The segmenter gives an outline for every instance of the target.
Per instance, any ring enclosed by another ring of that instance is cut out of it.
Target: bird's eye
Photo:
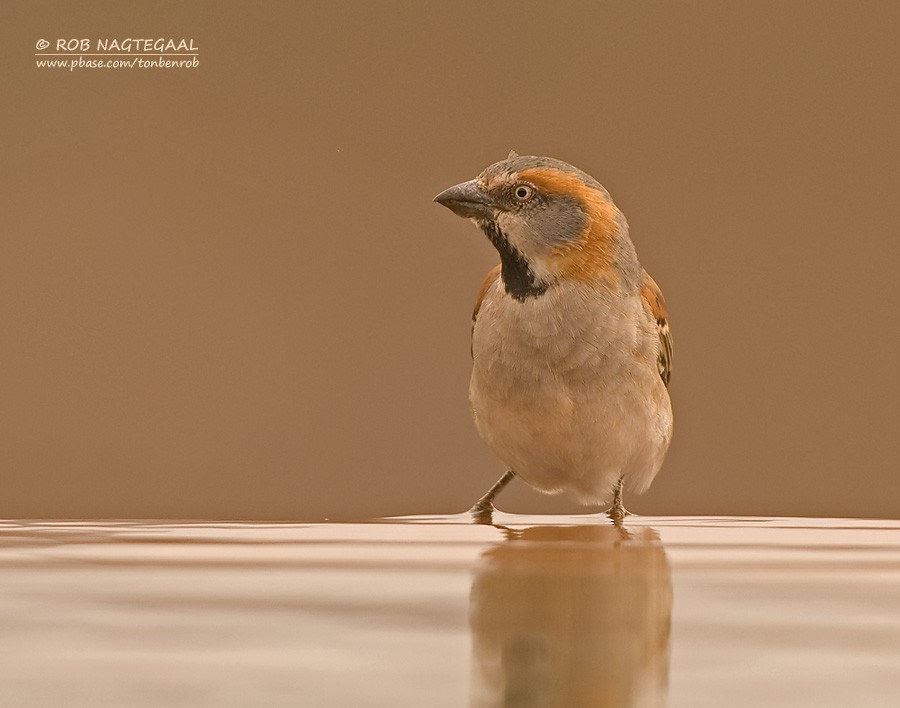
[[[534,193],[534,189],[530,185],[524,184],[520,184],[515,187],[513,194],[518,202],[526,202],[531,199]]]

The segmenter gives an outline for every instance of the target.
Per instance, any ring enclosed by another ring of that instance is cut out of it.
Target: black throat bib
[[[480,224],[482,229],[498,252],[501,260],[501,275],[506,292],[519,302],[523,302],[530,297],[537,297],[546,292],[548,285],[537,278],[533,272],[528,262],[520,252],[510,243],[494,221],[485,221]]]

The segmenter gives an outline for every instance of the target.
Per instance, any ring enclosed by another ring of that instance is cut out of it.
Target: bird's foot
[[[614,524],[618,525],[622,524],[627,516],[632,516],[633,514],[624,508],[624,506],[620,503],[615,503],[605,512]]]
[[[492,516],[494,510],[494,506],[490,501],[486,501],[482,499],[477,502],[468,512],[474,523],[490,525],[494,522]]]
[[[500,491],[515,477],[515,473],[511,470],[507,470],[485,495],[483,495],[469,511],[475,523],[486,524],[493,524],[492,516],[494,509],[493,500]]]
[[[623,503],[623,497],[624,477],[620,477],[613,491],[613,499],[612,506],[606,512],[609,517],[615,526],[621,526],[626,516],[633,515],[625,509]]]

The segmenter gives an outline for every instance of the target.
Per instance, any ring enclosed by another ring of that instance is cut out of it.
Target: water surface
[[[463,517],[421,517],[338,524],[91,522],[0,522],[0,707],[276,706],[534,706],[809,707],[900,706],[900,523],[890,521],[724,518],[629,518],[624,531],[595,516],[531,517],[496,514],[494,526],[472,525]]]

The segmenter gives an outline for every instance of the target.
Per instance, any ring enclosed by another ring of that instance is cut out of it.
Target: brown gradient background
[[[473,430],[467,403],[470,307],[495,254],[476,228],[430,201],[434,194],[515,150],[568,160],[600,179],[626,214],[643,263],[664,288],[673,315],[676,434],[669,458],[650,492],[627,503],[640,514],[899,516],[898,386],[900,222],[900,5],[893,3],[584,3],[562,6],[445,2],[376,4],[29,2],[2,3],[0,246],[0,517],[222,517],[246,519],[315,519],[461,511],[503,471]],[[192,70],[64,70],[35,68],[33,53],[38,38],[194,37],[202,63]],[[501,497],[501,509],[532,512],[576,509],[566,499],[541,496],[518,484]]]

